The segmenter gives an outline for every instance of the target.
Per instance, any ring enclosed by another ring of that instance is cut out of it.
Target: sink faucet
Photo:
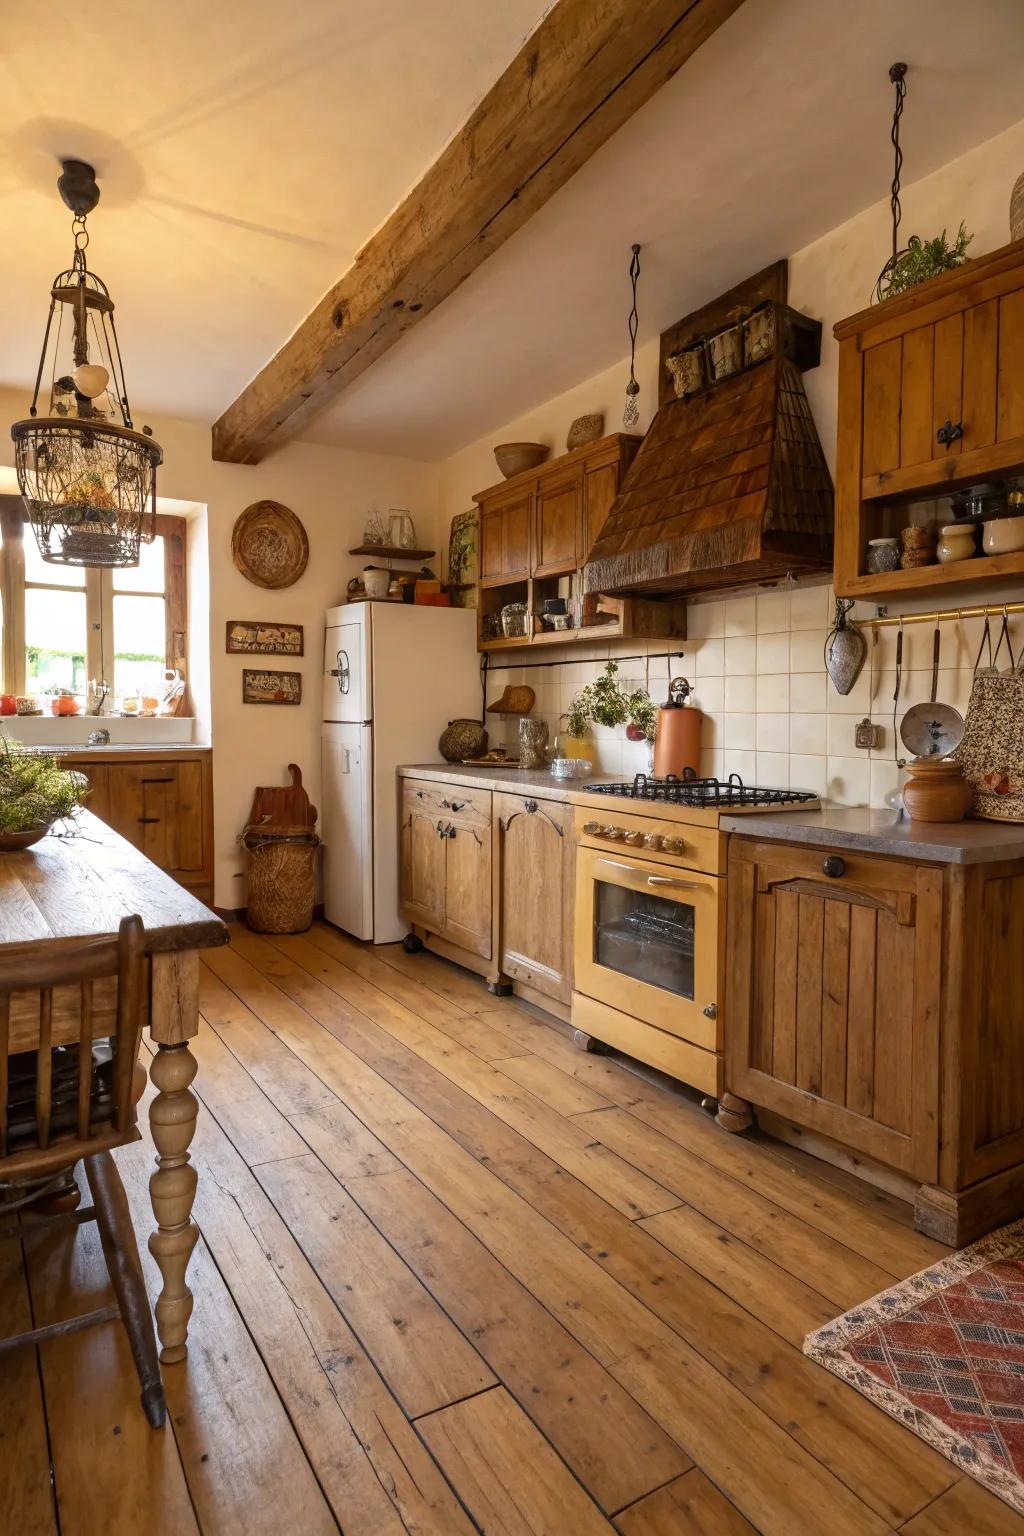
[[[91,731],[88,736],[88,745],[93,746],[104,746],[110,744],[110,731],[104,728],[100,728]]]

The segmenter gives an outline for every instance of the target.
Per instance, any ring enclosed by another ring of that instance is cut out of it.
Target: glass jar
[[[879,574],[896,570],[900,564],[899,544],[897,538],[883,537],[868,540],[866,566],[868,574]]]
[[[943,527],[936,551],[938,561],[944,564],[972,558],[976,552],[976,527],[970,523],[954,523]]]

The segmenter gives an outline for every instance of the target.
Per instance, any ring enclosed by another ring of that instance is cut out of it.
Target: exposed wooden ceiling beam
[[[277,354],[249,384],[213,427],[213,458],[224,461],[255,463],[270,449],[298,433],[326,404],[444,299],[557,191],[692,55],[740,5],[743,0],[559,0],[445,150]]]

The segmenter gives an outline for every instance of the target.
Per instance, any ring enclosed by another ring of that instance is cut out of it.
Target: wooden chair
[[[128,1202],[110,1149],[138,1139],[135,1109],[147,1076],[138,1059],[147,1003],[143,921],[136,915],[122,920],[118,935],[78,941],[50,941],[0,945],[0,1238],[19,1238],[41,1226],[96,1220],[117,1304],[0,1341],[0,1351],[66,1333],[119,1316],[123,1319],[142,1386],[142,1405],[152,1427],[163,1425],[166,1411],[153,1323]],[[93,1204],[79,1210],[74,1168],[81,1159]]]

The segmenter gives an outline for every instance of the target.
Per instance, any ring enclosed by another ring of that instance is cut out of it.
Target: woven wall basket
[[[309,551],[307,535],[298,517],[288,508],[274,501],[264,500],[250,505],[237,519],[232,532],[232,556],[237,568],[251,582],[267,589],[277,589],[289,586],[299,579],[306,567]]]

